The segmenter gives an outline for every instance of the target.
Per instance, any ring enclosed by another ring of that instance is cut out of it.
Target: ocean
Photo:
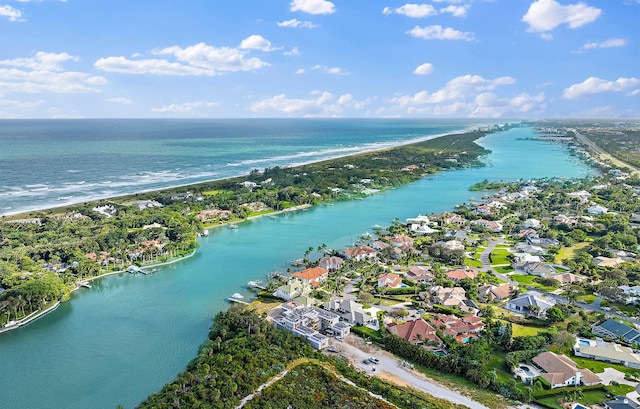
[[[213,316],[228,306],[226,298],[237,292],[248,298],[252,295],[246,287],[248,280],[266,279],[273,270],[287,272],[291,260],[299,258],[308,247],[325,244],[330,248],[341,249],[350,245],[366,232],[373,233],[373,225],[390,225],[394,220],[453,209],[457,204],[480,198],[484,192],[469,192],[470,185],[483,180],[512,180],[549,177],[582,177],[596,174],[595,170],[570,154],[565,146],[536,140],[531,128],[515,128],[482,138],[478,143],[492,151],[484,160],[486,166],[441,172],[412,184],[370,196],[365,199],[318,206],[307,210],[256,219],[240,224],[238,229],[217,228],[201,239],[196,256],[168,266],[151,275],[120,274],[93,281],[91,289],[81,289],[73,294],[71,301],[23,328],[0,335],[0,408],[18,408],[25,409],[58,408],[74,409],[99,408],[112,409],[119,403],[130,409],[175,377],[195,355],[199,346],[206,337]],[[373,129],[388,129],[389,135],[402,129],[416,129],[415,138],[425,136],[415,121],[391,121],[385,126],[379,125],[387,121],[374,121]],[[339,134],[339,124],[351,121],[311,121],[310,124],[321,124]],[[403,138],[396,136],[358,143],[353,145],[401,142]],[[473,126],[471,121],[430,128],[439,133],[442,128]],[[121,175],[132,174],[127,162],[119,162]],[[305,151],[304,146],[284,149],[290,155]],[[14,186],[26,186],[20,178],[12,181]],[[113,144],[143,143],[124,139]],[[358,129],[365,134],[366,121],[362,120]],[[325,151],[331,148],[325,146],[307,151]],[[356,131],[349,124],[341,133]],[[238,163],[236,159],[221,159],[225,163]],[[268,158],[279,157],[275,151]],[[253,129],[260,129],[256,120]],[[191,155],[200,158],[191,148]],[[321,136],[320,130],[311,132]],[[141,158],[148,154],[134,154]]]
[[[477,120],[466,120],[284,119],[172,120],[118,119],[93,119],[89,120],[0,120],[0,215],[12,214],[127,194],[247,174],[253,169],[277,166],[291,166],[429,138],[447,133],[475,128],[496,122]]]

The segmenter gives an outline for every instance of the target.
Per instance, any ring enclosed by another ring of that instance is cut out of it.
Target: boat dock
[[[251,288],[255,288],[263,290],[266,290],[266,287],[260,285],[260,281],[250,281],[247,283],[247,287],[251,289]]]
[[[78,286],[90,289],[91,288],[92,288],[88,281],[80,281],[78,284]]]
[[[245,305],[250,305],[249,303],[236,298],[230,297],[226,299],[228,300],[227,301],[234,303],[237,303]]]

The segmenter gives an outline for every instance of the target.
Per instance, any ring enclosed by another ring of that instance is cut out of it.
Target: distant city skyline
[[[226,1],[110,0],[0,0],[0,118],[224,118],[247,117],[326,117],[561,118],[640,118],[640,0],[432,0],[423,2],[355,0],[250,0]]]

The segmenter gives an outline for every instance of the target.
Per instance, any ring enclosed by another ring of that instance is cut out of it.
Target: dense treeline
[[[198,356],[189,363],[185,372],[180,373],[175,381],[164,386],[162,390],[150,396],[141,404],[140,408],[169,408],[182,407],[231,408],[237,406],[241,399],[251,394],[260,386],[285,371],[288,366],[298,359],[301,363],[293,367],[286,376],[265,389],[262,396],[247,403],[246,408],[316,408],[333,407],[356,408],[390,408],[388,404],[370,397],[362,390],[346,385],[336,377],[336,372],[353,382],[356,386],[381,396],[395,405],[404,408],[457,409],[463,406],[405,388],[398,388],[378,378],[369,376],[356,369],[340,358],[331,358],[313,350],[307,342],[287,331],[277,329],[253,312],[238,306],[232,306],[228,311],[219,313],[215,318],[207,340],[202,344]]]
[[[234,408],[242,398],[250,394],[260,385],[285,370],[286,365],[296,359],[305,356],[313,356],[314,352],[305,340],[294,336],[288,332],[278,330],[251,311],[232,306],[228,311],[219,313],[215,318],[208,339],[202,344],[198,356],[190,362],[185,372],[180,373],[175,381],[167,385],[160,391],[150,396],[140,407],[145,408],[202,407],[215,408]]]
[[[252,171],[248,176],[117,198],[17,216],[3,217],[0,226],[0,326],[12,320],[19,320],[57,300],[65,300],[79,281],[108,272],[121,270],[129,265],[162,261],[191,252],[196,247],[195,235],[206,225],[239,220],[266,210],[282,210],[293,206],[314,204],[327,201],[343,200],[364,195],[372,189],[384,189],[412,182],[439,169],[455,168],[474,164],[485,150],[473,142],[485,132],[471,132],[448,136],[425,142],[291,168],[276,167]],[[148,206],[138,206],[145,200],[154,202]]]

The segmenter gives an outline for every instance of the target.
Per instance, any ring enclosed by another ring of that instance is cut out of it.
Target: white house
[[[595,215],[601,215],[607,213],[608,209],[606,207],[599,205],[594,205],[586,209],[587,213]]]

